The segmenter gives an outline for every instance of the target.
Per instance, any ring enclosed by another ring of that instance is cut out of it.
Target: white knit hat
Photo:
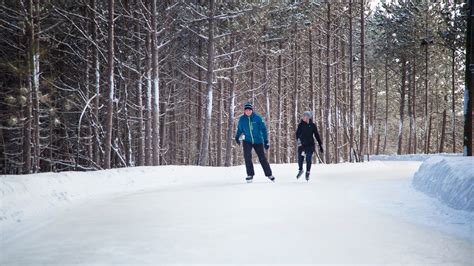
[[[303,116],[305,116],[311,119],[313,116],[311,111],[305,111],[303,114]]]

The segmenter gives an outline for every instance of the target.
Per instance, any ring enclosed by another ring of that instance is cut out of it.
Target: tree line
[[[47,171],[89,170],[131,166],[181,164],[231,166],[242,162],[241,150],[234,145],[235,122],[245,102],[250,101],[264,118],[269,129],[270,147],[268,158],[271,163],[287,163],[296,161],[295,129],[303,111],[311,110],[325,145],[325,154],[317,154],[316,160],[325,163],[368,160],[372,154],[401,153],[463,152],[463,107],[467,9],[467,4],[455,2],[405,1],[382,2],[375,7],[363,1],[274,1],[92,0],[0,0],[0,165],[3,173],[27,173]]]

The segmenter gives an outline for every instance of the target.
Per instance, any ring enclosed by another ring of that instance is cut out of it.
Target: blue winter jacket
[[[240,138],[241,135],[244,134],[244,141],[254,144],[260,144],[264,143],[268,141],[268,135],[267,128],[261,116],[254,112],[249,116],[244,115],[240,116],[237,127],[237,130],[235,138],[236,139]]]

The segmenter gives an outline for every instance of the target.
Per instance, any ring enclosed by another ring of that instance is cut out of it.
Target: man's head
[[[312,112],[308,111],[305,111],[303,114],[303,118],[302,118],[304,122],[309,123],[310,119],[312,119]]]
[[[253,107],[251,103],[249,102],[247,102],[244,106],[244,112],[246,116],[248,116],[252,115],[253,111]]]

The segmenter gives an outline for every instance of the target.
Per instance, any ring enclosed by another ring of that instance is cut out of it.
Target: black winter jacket
[[[313,136],[315,137],[318,142],[319,146],[321,146],[322,142],[316,126],[312,121],[310,118],[309,123],[307,123],[302,120],[300,122],[297,129],[296,134],[296,138],[300,140],[301,142],[301,146],[305,149],[311,148],[314,152],[315,148],[315,144]]]

